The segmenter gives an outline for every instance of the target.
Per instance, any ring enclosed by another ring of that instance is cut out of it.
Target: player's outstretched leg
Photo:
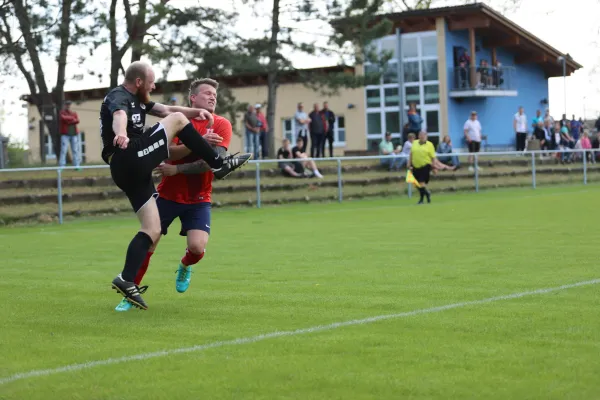
[[[184,293],[189,287],[191,280],[192,266],[199,262],[204,256],[205,252],[203,251],[199,254],[191,252],[189,249],[186,249],[186,253],[179,264],[176,277],[176,290],[180,293]]]
[[[136,235],[130,243],[127,251],[124,269],[112,282],[112,288],[125,297],[127,301],[135,306],[144,310],[149,308],[141,296],[144,291],[134,282],[136,276],[153,244],[159,240],[161,231],[160,217],[154,197],[149,197],[151,198],[136,211],[141,224],[141,229]]]
[[[183,144],[199,157],[208,163],[212,169],[217,179],[224,179],[235,170],[246,164],[252,157],[252,153],[246,153],[231,155],[221,158],[208,142],[198,133],[186,117],[181,113],[174,113],[159,121],[165,129],[169,143],[176,136],[180,139]]]
[[[140,294],[143,294],[148,288],[148,286],[139,286],[148,268],[153,253],[152,248],[147,254],[145,259],[142,265],[138,271],[136,276],[134,282],[138,287]],[[125,298],[123,298],[120,303],[116,306],[115,311],[122,312],[128,311],[134,306]],[[156,242],[155,244],[153,247],[156,247]]]

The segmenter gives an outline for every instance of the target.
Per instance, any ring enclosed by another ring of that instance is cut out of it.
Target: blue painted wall
[[[497,97],[457,99],[453,98],[448,98],[448,126],[454,147],[459,148],[465,147],[464,141],[463,126],[473,110],[477,111],[484,132],[488,137],[488,146],[497,148],[514,147],[515,140],[512,125],[513,117],[519,106],[523,106],[530,122],[533,118],[537,109],[544,111],[545,106],[541,103],[541,99],[548,99],[548,82],[541,67],[535,64],[526,64],[514,65],[514,55],[509,49],[497,48],[497,59],[505,66],[515,66],[516,70],[512,77],[512,85],[518,92],[518,97]],[[453,46],[469,47],[468,31],[449,31],[446,25],[446,57],[449,70],[454,67]],[[476,37],[476,42],[480,50],[476,53],[477,65],[481,59],[486,59],[491,63],[491,49],[483,48],[482,39]],[[452,82],[448,81],[447,85],[450,92]],[[453,76],[450,72],[448,75],[449,81]]]

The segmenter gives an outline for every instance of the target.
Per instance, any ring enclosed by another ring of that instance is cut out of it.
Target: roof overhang
[[[404,33],[409,33],[436,30],[436,18],[444,18],[450,31],[456,31],[470,29],[475,29],[477,37],[482,38],[484,47],[496,47],[509,48],[511,52],[516,53],[516,63],[536,63],[542,66],[548,77],[562,76],[563,72],[561,57],[566,58],[566,71],[568,75],[583,67],[567,54],[559,51],[542,40],[486,5],[481,3],[475,3],[461,6],[436,8],[378,15],[374,17],[371,23],[375,24],[385,19],[391,21],[393,26],[393,32],[398,28]],[[334,26],[344,24],[344,20],[342,19],[334,22]]]
[[[341,65],[317,68],[303,69],[296,69],[278,72],[278,84],[285,84],[302,82],[306,77],[315,74],[349,74],[354,75],[356,69],[351,66]],[[233,88],[257,86],[267,85],[267,71],[262,72],[232,75],[216,77],[211,77],[219,82]],[[108,87],[87,89],[65,92],[65,100],[77,101],[94,100],[103,99],[111,88]],[[153,92],[153,95],[168,95],[174,93],[187,93],[192,79],[173,81],[163,82],[156,82],[156,88]],[[35,103],[35,95],[28,94],[21,96],[21,100],[31,103]]]

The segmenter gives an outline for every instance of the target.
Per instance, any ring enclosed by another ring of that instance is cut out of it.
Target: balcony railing
[[[494,67],[489,66],[487,67],[478,66],[468,67],[458,67],[451,68],[451,75],[452,82],[451,97],[491,96],[516,96],[517,92],[516,85],[514,85],[515,68],[510,66]]]

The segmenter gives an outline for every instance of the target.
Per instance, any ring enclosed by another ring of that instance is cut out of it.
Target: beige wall
[[[307,112],[311,112],[313,103],[317,102],[321,105],[324,100],[329,101],[329,107],[338,115],[345,117],[346,140],[346,147],[335,149],[336,154],[342,155],[344,150],[362,150],[366,149],[365,118],[365,104],[364,89],[341,89],[339,95],[326,98],[301,84],[283,84],[278,87],[274,132],[277,147],[283,136],[283,119],[293,118],[298,102],[303,102]],[[79,104],[73,103],[72,109],[78,113],[80,121],[79,129],[85,132],[86,146],[86,158],[88,163],[101,163],[101,142],[99,124],[99,113],[101,100],[90,100]],[[233,88],[233,93],[238,102],[259,103],[267,104],[267,86],[262,86]],[[29,144],[31,151],[31,158],[33,162],[40,162],[39,137],[39,115],[35,107],[29,106],[29,118],[36,118],[32,123],[33,128],[29,132]],[[238,136],[234,135],[230,149],[231,153],[243,150],[242,127],[243,114],[239,113],[237,121],[231,123],[237,128]],[[151,125],[159,119],[148,115],[146,124]],[[174,95],[179,99],[184,99],[184,93],[178,93]],[[354,108],[348,110],[348,104],[353,104]]]

